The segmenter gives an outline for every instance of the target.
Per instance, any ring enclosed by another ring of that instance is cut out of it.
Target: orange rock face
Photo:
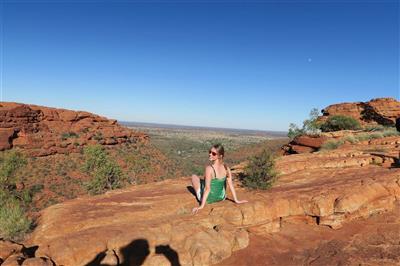
[[[317,151],[322,145],[322,144],[328,140],[328,138],[324,136],[312,136],[302,135],[293,139],[290,143],[285,145],[281,148],[282,152],[282,154],[286,155],[293,154],[309,153]]]
[[[394,126],[396,118],[400,116],[400,102],[392,98],[379,98],[366,102],[344,103],[331,105],[322,110],[323,116],[318,117],[318,122],[325,122],[330,116],[339,115],[343,115],[352,117],[359,121],[361,125],[365,126],[368,125],[377,125]],[[289,143],[281,147],[281,154],[285,155],[307,153],[315,152],[320,148],[323,143],[330,139],[342,137],[348,134],[357,134],[357,132],[353,132],[349,130],[341,130],[343,131],[331,132],[326,132],[319,135],[321,136],[309,136],[305,135],[299,136],[294,139]]]
[[[362,125],[366,125],[370,124],[375,125],[379,124],[382,125],[389,125],[393,126],[395,124],[395,120],[400,114],[400,102],[395,99],[391,98],[378,98],[367,102],[343,103],[331,105],[322,110],[323,116],[319,117],[319,121],[326,121],[329,116],[338,115],[344,115],[352,117],[358,120]]]
[[[128,142],[148,142],[148,135],[120,126],[115,120],[111,120],[97,115],[86,112],[52,108],[40,106],[6,102],[0,102],[0,150],[5,150],[14,147],[18,147],[24,149],[33,156],[44,156],[59,153],[79,152],[84,145],[91,144],[113,145]]]
[[[184,265],[209,265],[223,262],[235,252],[249,245],[249,236],[259,235],[264,236],[283,232],[286,224],[301,224],[310,225],[327,230],[332,234],[352,222],[368,219],[370,216],[392,211],[400,204],[400,169],[393,166],[399,151],[398,138],[373,144],[368,148],[356,145],[328,152],[321,152],[280,157],[276,163],[277,170],[280,174],[277,182],[272,189],[265,191],[249,191],[243,188],[238,188],[237,193],[240,199],[248,199],[249,203],[237,205],[228,200],[208,205],[194,216],[190,213],[196,202],[195,197],[188,191],[189,179],[170,180],[113,191],[101,196],[80,198],[52,206],[43,210],[37,226],[28,243],[39,246],[36,255],[49,258],[58,265],[81,265],[108,260],[134,264],[139,262],[145,265],[170,265],[174,261]],[[394,250],[397,244],[389,241],[381,240]],[[377,154],[372,150],[386,148],[387,153]],[[398,263],[400,259],[383,257],[380,261],[389,260]],[[400,231],[400,223],[393,225],[392,232]],[[310,250],[310,259],[319,255]],[[290,230],[285,234],[298,234],[296,230]],[[328,252],[331,245],[322,247]],[[382,159],[378,165],[375,161],[378,157]],[[301,234],[308,234],[305,229]],[[370,233],[366,229],[363,234]],[[389,256],[397,253],[389,252]],[[240,167],[235,167],[238,172]]]

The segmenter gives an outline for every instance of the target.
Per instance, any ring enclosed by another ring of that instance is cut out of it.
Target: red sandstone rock
[[[343,115],[352,117],[359,121],[361,125],[365,126],[370,125],[389,125],[394,126],[396,118],[400,116],[400,102],[392,98],[378,98],[367,102],[342,103],[331,105],[322,110],[323,116],[318,117],[318,122],[325,122],[330,116],[339,115]],[[356,135],[366,133],[361,131],[342,130],[337,132],[325,132],[320,134],[320,137],[313,137],[305,135],[299,136],[289,143],[281,148],[281,154],[285,155],[314,152],[320,148],[323,143],[332,138],[339,138],[348,135]]]
[[[12,148],[12,141],[16,134],[15,135],[15,130],[12,128],[0,128],[0,151],[5,150]]]
[[[311,147],[304,146],[298,145],[291,145],[290,148],[290,152],[293,153],[299,154],[304,153],[310,153],[316,151],[316,149]]]
[[[294,144],[309,147],[319,149],[323,143],[327,140],[327,138],[322,136],[321,137],[317,137],[311,136],[303,135],[295,138],[293,141]]]
[[[61,153],[77,152],[81,150],[84,145],[90,144],[115,145],[128,142],[129,143],[148,142],[148,135],[121,126],[114,120],[109,120],[106,118],[86,112],[52,108],[40,106],[5,102],[0,103],[0,150],[9,149],[13,147],[18,147],[26,150],[30,154],[34,156],[43,156]]]
[[[39,258],[35,257],[37,258],[29,258],[23,261],[22,266],[53,266],[53,263],[47,258]]]
[[[9,241],[4,240],[0,240],[0,260],[4,261],[9,257],[14,254],[21,253],[22,249],[23,249],[23,245],[19,244]]]
[[[298,154],[307,153],[311,153],[316,151],[329,139],[325,136],[314,136],[302,135],[295,138],[289,143],[281,147],[281,151],[280,154],[283,155]]]
[[[1,265],[4,266],[20,266],[23,262],[25,259],[25,258],[22,253],[17,253],[19,254],[14,254],[9,256]]]
[[[234,251],[242,249],[248,245],[249,238],[248,231],[252,234],[269,234],[280,231],[283,225],[293,222],[326,227],[338,230],[347,223],[394,209],[399,202],[400,194],[400,169],[382,167],[370,164],[377,155],[372,155],[368,150],[378,146],[355,145],[348,149],[280,157],[276,163],[277,170],[280,174],[274,187],[267,191],[247,191],[242,188],[236,189],[240,198],[248,199],[250,203],[238,205],[228,201],[208,205],[196,215],[190,215],[191,208],[196,205],[195,199],[187,190],[188,180],[184,179],[170,180],[113,191],[101,196],[80,198],[52,206],[44,210],[30,241],[39,247],[36,256],[50,256],[57,264],[76,265],[88,263],[105,250],[113,250],[120,261],[124,258],[124,250],[139,243],[148,246],[150,252],[145,259],[144,265],[167,262],[155,252],[156,247],[168,245],[173,251],[178,253],[180,264],[207,265],[218,263],[232,255]],[[391,150],[398,155],[397,144],[385,144],[386,149]],[[234,168],[239,171],[245,164]]]
[[[369,124],[374,125],[378,124],[385,125],[394,125],[396,119],[400,114],[400,102],[393,98],[378,98],[367,102],[342,103],[338,104],[331,105],[322,110],[323,116],[319,117],[318,121],[326,121],[329,116],[338,115],[344,115],[352,117],[356,119],[363,125],[367,125]]]

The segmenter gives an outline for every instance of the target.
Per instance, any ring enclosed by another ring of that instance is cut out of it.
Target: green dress
[[[213,166],[210,166],[213,168],[214,172],[214,178],[212,178],[210,186],[210,192],[208,196],[206,201],[208,204],[224,200],[226,196],[226,176],[222,178],[216,178],[216,174],[215,170]],[[201,178],[201,183],[200,181],[201,186],[200,190],[201,192],[201,196],[203,195],[205,186],[205,180]]]

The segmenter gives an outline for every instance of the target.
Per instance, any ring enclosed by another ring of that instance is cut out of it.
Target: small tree
[[[274,158],[270,151],[265,150],[264,149],[260,155],[253,156],[249,158],[249,163],[245,169],[243,174],[239,177],[241,180],[243,185],[249,188],[254,189],[266,189],[271,187],[276,177],[276,173],[274,167]]]
[[[100,145],[94,145],[92,146],[88,146],[84,148],[85,162],[83,168],[84,172],[89,173],[94,171],[99,168],[107,162],[108,158],[107,159],[107,154],[103,147]]]
[[[315,135],[320,133],[320,124],[317,120],[318,118],[319,112],[317,108],[313,108],[310,112],[309,114],[309,118],[303,121],[303,125],[300,129],[296,124],[292,123],[289,126],[288,136],[290,139],[294,139],[295,137],[300,135],[307,134]]]
[[[354,118],[349,116],[341,115],[336,115],[329,117],[326,122],[321,125],[321,129],[323,132],[327,132],[343,130],[353,130],[360,129],[360,123]]]
[[[110,190],[122,187],[123,183],[127,181],[126,175],[125,176],[117,163],[109,157],[107,153],[103,147],[99,145],[86,147],[84,151],[85,157],[84,171],[92,177],[90,181],[85,184],[86,188],[90,194],[99,194],[105,192],[106,190]]]

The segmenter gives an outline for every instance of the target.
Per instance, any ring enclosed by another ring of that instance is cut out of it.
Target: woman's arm
[[[232,174],[230,170],[230,168],[227,168],[228,175],[227,180],[229,187],[232,193],[233,198],[235,203],[239,203],[237,204],[248,202],[247,200],[238,200],[235,190],[234,186],[233,185]]]
[[[210,192],[211,186],[211,182],[212,176],[211,167],[209,166],[207,166],[205,170],[205,187],[203,192],[201,204],[200,206],[193,209],[192,213],[196,213],[196,212],[204,207],[206,203],[207,198]]]

